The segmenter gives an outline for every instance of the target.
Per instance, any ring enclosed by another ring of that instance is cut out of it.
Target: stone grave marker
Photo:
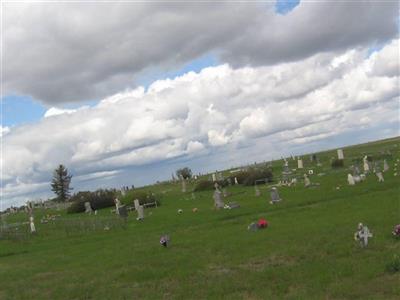
[[[119,216],[123,218],[127,218],[128,216],[128,211],[126,205],[120,205],[118,208],[118,212]]]
[[[215,190],[213,197],[214,201],[214,204],[217,209],[223,208],[224,207],[224,203],[221,196],[221,192],[219,190]]]
[[[260,189],[259,189],[257,185],[255,185],[255,196],[258,197],[261,195]]]
[[[303,163],[302,159],[299,158],[298,161],[298,169],[303,169]]]
[[[305,187],[309,187],[311,186],[311,182],[308,176],[306,175],[308,174],[304,174],[304,185]]]
[[[85,213],[91,214],[93,211],[93,210],[91,206],[90,201],[89,203],[88,201],[84,203],[85,209]]]
[[[385,172],[389,171],[389,166],[386,160],[387,159],[384,159],[383,164],[383,172]]]
[[[30,225],[30,229],[31,233],[36,233],[36,227],[35,229],[34,218],[32,214],[29,218]]]
[[[349,173],[347,177],[348,184],[351,185],[355,185],[355,180],[353,176]]]
[[[281,199],[279,195],[278,191],[276,187],[272,187],[270,193],[271,199],[270,203],[273,204],[278,202],[282,200]]]
[[[355,234],[355,240],[359,241],[361,247],[367,247],[369,238],[373,237],[372,233],[369,231],[368,227],[364,225],[361,223],[360,222],[358,226],[358,230]]]
[[[343,160],[344,158],[344,154],[342,149],[338,149],[337,151],[337,155],[339,160]]]

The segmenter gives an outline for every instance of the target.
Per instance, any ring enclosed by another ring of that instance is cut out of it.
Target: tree
[[[189,167],[185,167],[180,169],[179,168],[176,172],[176,175],[180,178],[188,179],[192,177],[192,173],[191,169],[187,168]]]
[[[68,199],[70,195],[70,190],[72,190],[72,188],[70,188],[70,184],[72,176],[68,174],[68,169],[64,166],[59,164],[58,168],[55,169],[53,173],[53,178],[51,184],[51,188],[53,192],[57,195],[58,200],[62,201],[66,201]]]

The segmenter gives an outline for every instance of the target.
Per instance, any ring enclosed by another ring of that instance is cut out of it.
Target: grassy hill
[[[400,254],[400,241],[390,235],[394,225],[400,223],[399,177],[394,175],[394,165],[400,157],[400,139],[396,138],[345,148],[345,168],[331,169],[330,159],[337,156],[335,150],[316,154],[323,166],[318,167],[303,155],[305,170],[314,169],[310,181],[320,183],[317,187],[305,188],[300,181],[295,187],[280,187],[279,192],[284,201],[271,206],[268,185],[260,186],[261,196],[256,198],[254,187],[234,186],[227,188],[232,195],[224,201],[241,203],[239,209],[214,211],[213,206],[212,191],[196,192],[193,200],[191,192],[183,194],[179,183],[165,183],[142,188],[154,192],[161,200],[161,207],[145,209],[146,220],[136,221],[136,212],[131,212],[127,222],[110,229],[72,233],[65,230],[65,224],[111,217],[110,209],[102,209],[98,215],[68,214],[64,212],[50,212],[62,215],[55,222],[47,224],[37,223],[37,235],[21,241],[0,240],[0,299],[357,299],[398,299],[400,292],[400,272],[392,274],[384,270],[395,254]],[[366,181],[353,186],[347,184],[348,167],[356,160],[367,154],[379,159],[382,151],[391,151],[392,159],[387,161],[391,169],[384,174],[385,182],[379,184],[374,174],[368,175]],[[366,249],[361,249],[352,237],[359,222],[366,223],[374,235]],[[246,226],[262,217],[266,218],[271,225],[266,229],[251,233]],[[159,245],[159,237],[165,233],[171,236],[171,246],[165,249]],[[7,222],[27,221],[26,213],[7,216]],[[275,178],[282,172],[282,161],[273,161]],[[36,220],[50,211],[35,210]],[[289,159],[290,168],[297,168],[297,162]],[[193,181],[188,187],[189,192],[194,186]],[[179,208],[184,212],[177,214]],[[199,211],[191,212],[196,207]]]

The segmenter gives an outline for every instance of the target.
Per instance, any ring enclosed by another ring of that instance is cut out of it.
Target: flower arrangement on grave
[[[160,237],[160,244],[165,247],[167,247],[169,244],[170,239],[168,235],[164,235]]]
[[[398,224],[394,227],[394,231],[393,229],[392,233],[395,237],[400,238],[400,224]]]
[[[268,224],[267,220],[266,220],[263,218],[261,218],[257,223],[257,227],[261,229],[262,228],[267,228],[269,224]]]

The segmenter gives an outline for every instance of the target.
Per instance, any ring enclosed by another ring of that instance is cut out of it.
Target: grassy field
[[[125,226],[109,230],[68,235],[61,225],[41,224],[37,222],[38,235],[24,241],[0,240],[0,299],[400,299],[400,273],[387,273],[384,268],[400,250],[400,241],[390,235],[394,225],[400,223],[400,192],[399,177],[394,176],[393,167],[400,155],[400,138],[344,148],[346,168],[331,170],[329,159],[336,156],[336,150],[317,154],[323,166],[318,168],[304,155],[305,169],[312,168],[316,174],[323,172],[324,176],[311,175],[311,181],[321,183],[318,187],[306,188],[300,183],[295,187],[280,187],[279,191],[283,201],[276,205],[269,205],[268,186],[260,186],[261,197],[255,197],[254,187],[233,186],[228,189],[232,194],[226,201],[240,202],[240,209],[214,211],[211,191],[197,192],[193,200],[190,192],[182,195],[179,184],[162,184],[146,187],[161,197],[162,204],[159,208],[145,209],[145,221],[137,222],[133,211]],[[391,169],[384,174],[385,182],[379,184],[374,174],[368,176],[366,181],[354,186],[347,186],[347,173],[353,159],[362,157],[367,154],[377,157],[380,151],[390,150],[393,156],[388,162]],[[359,222],[366,223],[374,235],[367,249],[361,249],[352,237]],[[55,223],[82,218],[99,218],[111,216],[110,209],[104,209],[96,216],[58,212],[63,216]],[[247,230],[247,225],[261,217],[266,218],[271,223],[267,229],[251,232]],[[171,236],[170,248],[162,248],[158,239],[165,233]],[[23,213],[7,217],[7,222],[15,222],[28,219]],[[282,169],[282,161],[274,161],[274,175],[279,175]],[[36,221],[47,212],[35,210]],[[296,168],[297,162],[290,160],[290,168]],[[198,208],[197,212],[191,212],[194,207]],[[179,208],[184,212],[177,214]]]

